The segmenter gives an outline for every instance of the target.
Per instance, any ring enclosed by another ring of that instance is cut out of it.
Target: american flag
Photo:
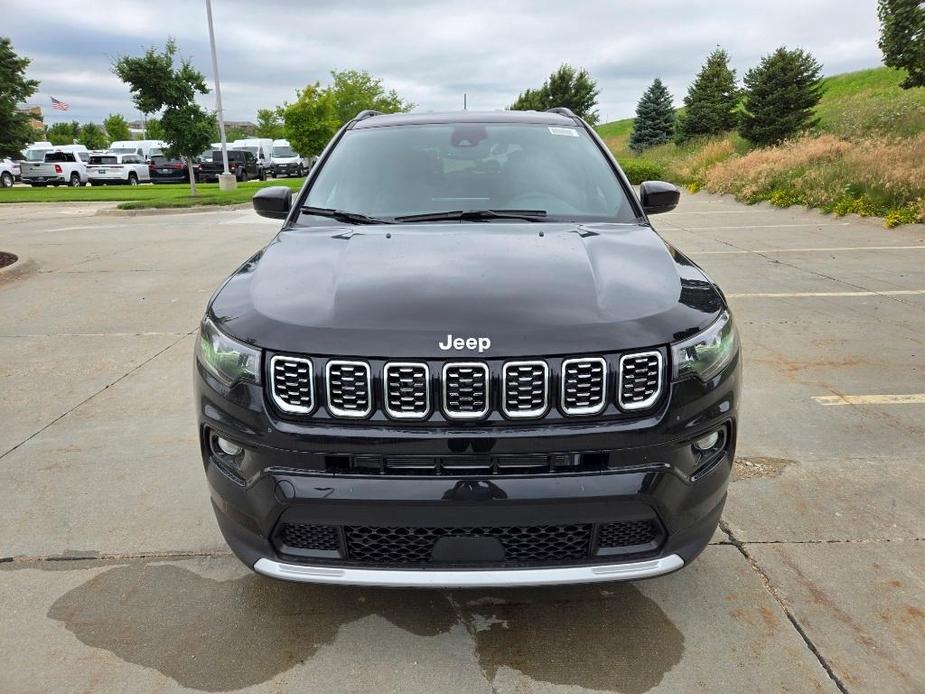
[[[68,103],[57,99],[51,96],[52,107],[57,110],[63,111],[67,111],[70,107]]]

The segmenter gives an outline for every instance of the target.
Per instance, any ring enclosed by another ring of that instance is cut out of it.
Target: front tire
[[[0,176],[0,188],[11,188],[14,183],[13,175],[7,172],[3,172]]]
[[[81,186],[80,176],[77,172],[73,172],[70,176],[68,185],[71,187],[76,188]]]

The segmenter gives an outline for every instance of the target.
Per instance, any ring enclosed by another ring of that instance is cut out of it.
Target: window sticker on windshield
[[[579,136],[576,128],[548,126],[548,130],[550,134],[562,136],[579,137]]]

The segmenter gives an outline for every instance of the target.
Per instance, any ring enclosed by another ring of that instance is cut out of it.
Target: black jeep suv
[[[296,581],[401,586],[505,586],[636,579],[672,572],[693,560],[710,540],[723,508],[736,439],[740,357],[736,331],[723,294],[703,271],[654,232],[646,215],[674,209],[680,193],[667,182],[643,182],[638,197],[595,131],[564,108],[546,112],[359,115],[333,138],[293,202],[289,188],[264,188],[253,199],[258,214],[285,220],[280,234],[229,277],[209,302],[196,351],[196,396],[202,456],[220,529],[238,558],[261,574]]]

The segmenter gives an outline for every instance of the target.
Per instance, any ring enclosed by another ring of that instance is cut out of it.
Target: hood
[[[645,225],[454,223],[298,229],[283,231],[263,250],[238,269],[212,300],[211,313],[223,330],[237,339],[269,349],[325,355],[419,358],[480,356],[485,358],[615,351],[670,343],[707,326],[723,308],[723,298],[702,271]],[[455,338],[477,338],[463,345],[480,344],[482,349],[452,349]]]
[[[293,163],[298,163],[301,158],[297,155],[289,157],[273,156],[272,155],[271,160],[274,163],[282,163],[286,164]]]

